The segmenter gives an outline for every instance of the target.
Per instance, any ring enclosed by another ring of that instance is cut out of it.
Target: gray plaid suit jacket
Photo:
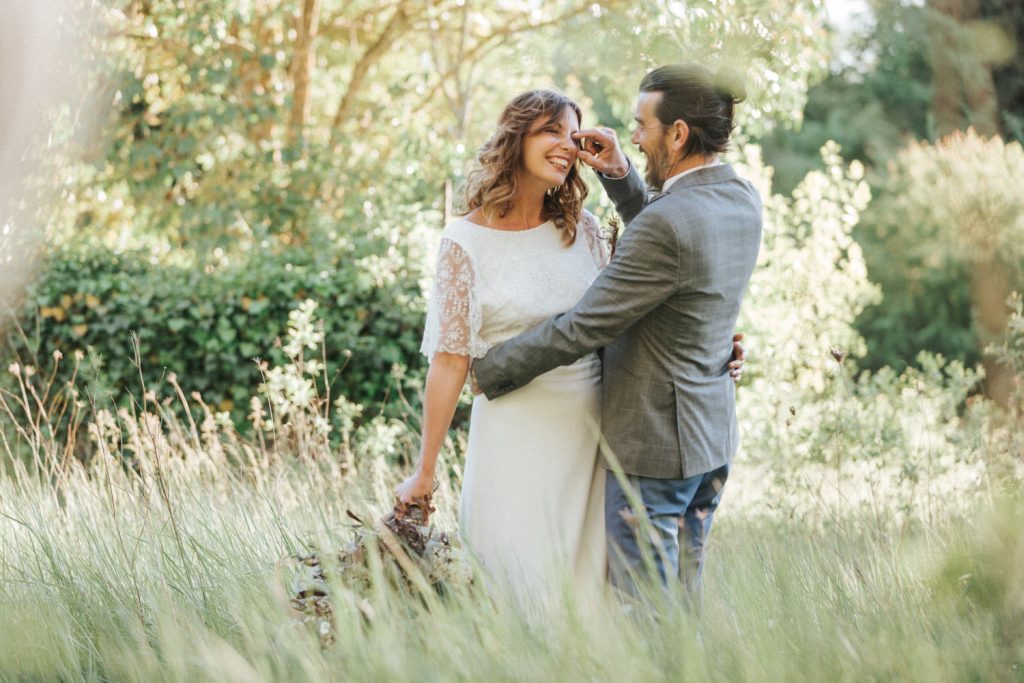
[[[757,191],[727,164],[699,169],[680,178],[663,194],[648,198],[646,187],[634,169],[623,179],[601,179],[606,191],[627,224],[613,258],[575,307],[496,347],[472,364],[478,385],[490,400],[521,387],[542,373],[603,347],[602,433],[626,473],[650,478],[682,478],[708,472],[730,461],[738,446],[734,386],[727,370],[732,351],[732,336],[741,302],[758,256],[762,227],[762,205]]]

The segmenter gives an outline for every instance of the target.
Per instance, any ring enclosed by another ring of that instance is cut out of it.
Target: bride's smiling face
[[[571,108],[565,107],[560,114],[552,118],[540,117],[532,123],[523,140],[522,147],[522,180],[535,182],[547,188],[563,185],[570,171],[577,160],[577,147],[570,135],[579,130],[579,121]]]

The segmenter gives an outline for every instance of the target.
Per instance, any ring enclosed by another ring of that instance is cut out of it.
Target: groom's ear
[[[690,129],[687,123],[681,119],[678,119],[672,123],[671,136],[669,145],[670,149],[675,152],[680,153],[685,149],[690,133]]]

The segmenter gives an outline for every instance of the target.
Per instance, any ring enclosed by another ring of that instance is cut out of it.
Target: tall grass
[[[24,469],[0,480],[0,675],[6,679],[163,681],[226,680],[866,680],[1019,680],[1024,657],[1020,629],[1024,543],[1019,508],[1003,519],[1004,537],[986,541],[987,518],[947,518],[900,535],[875,519],[847,518],[817,526],[721,514],[707,571],[704,612],[699,620],[673,600],[656,609],[627,608],[614,601],[588,610],[574,609],[571,600],[542,612],[527,610],[504,596],[459,589],[428,607],[381,580],[360,596],[336,589],[337,644],[322,650],[314,633],[290,623],[275,567],[280,557],[309,538],[328,548],[347,540],[345,508],[382,511],[371,483],[314,461],[235,463],[205,452],[186,458],[167,452],[158,469],[155,454],[143,454],[139,473],[104,455],[89,468],[75,466],[58,483]],[[452,524],[451,499],[442,500],[441,524]]]
[[[181,420],[165,405],[142,400],[135,411],[111,413],[87,404],[80,440],[88,457],[74,457],[42,420],[25,419],[50,403],[4,394],[10,419],[20,418],[24,434],[9,437],[6,472],[0,475],[0,680],[92,681],[547,680],[653,681],[1024,680],[1024,506],[994,501],[985,486],[960,489],[956,500],[928,492],[927,516],[881,494],[868,505],[844,505],[850,494],[829,498],[828,466],[806,470],[821,485],[790,488],[758,466],[738,461],[712,536],[701,617],[672,597],[646,608],[617,601],[578,606],[569,590],[554,605],[526,605],[498,590],[459,586],[436,600],[422,601],[373,571],[369,587],[334,586],[335,645],[323,649],[316,634],[292,621],[280,572],[280,558],[314,544],[323,550],[340,546],[352,536],[347,509],[371,520],[390,507],[391,489],[401,475],[391,451],[408,448],[408,429],[372,419],[358,433],[345,426],[340,439],[325,439],[325,410],[351,411],[350,405],[299,401],[307,368],[294,371],[275,396],[268,381],[263,408],[254,403],[255,434],[248,438],[175,384],[180,402],[196,407],[199,421]],[[437,525],[454,530],[459,468],[454,465],[435,497]],[[786,500],[800,490],[820,493],[808,503],[771,508],[748,501]]]

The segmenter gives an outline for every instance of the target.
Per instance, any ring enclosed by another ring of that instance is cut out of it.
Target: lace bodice
[[[551,220],[530,230],[510,231],[487,228],[460,218],[451,222],[442,234],[432,295],[428,304],[426,325],[421,351],[430,358],[438,351],[480,358],[493,346],[533,327],[553,315],[566,311],[578,301],[608,260],[606,244],[600,237],[598,224],[594,216],[585,211],[580,221],[575,242],[566,248],[561,233]]]

